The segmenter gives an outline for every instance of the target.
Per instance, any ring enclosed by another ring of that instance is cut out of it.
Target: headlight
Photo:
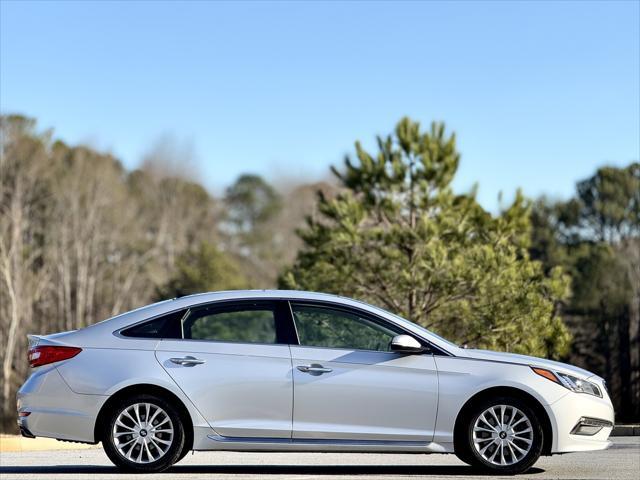
[[[600,397],[602,397],[602,393],[597,385],[589,381],[583,380],[571,375],[540,368],[536,367],[531,367],[534,372],[568,389],[578,393],[584,393]]]
[[[569,388],[569,389],[579,393],[585,393],[600,397],[602,397],[602,393],[596,384],[583,380],[577,378],[573,376],[556,372],[556,374],[565,387]]]

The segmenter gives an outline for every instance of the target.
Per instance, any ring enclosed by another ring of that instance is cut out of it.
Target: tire
[[[464,414],[456,431],[455,452],[459,459],[481,470],[500,475],[513,475],[527,471],[540,457],[544,441],[542,427],[534,410],[525,402],[515,397],[497,397],[483,400],[477,403]]]
[[[178,461],[186,449],[184,428],[177,409],[169,402],[159,396],[146,394],[137,394],[116,401],[111,407],[109,415],[104,424],[102,433],[103,447],[108,457],[116,466],[125,471],[147,473],[162,472]]]
[[[177,463],[183,459],[191,450],[190,446],[185,442],[184,446],[175,463]]]

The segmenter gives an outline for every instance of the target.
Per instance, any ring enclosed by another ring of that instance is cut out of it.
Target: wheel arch
[[[102,406],[96,418],[94,429],[94,437],[96,442],[102,441],[103,426],[106,421],[108,412],[113,404],[119,400],[137,394],[151,394],[156,395],[171,403],[177,409],[184,426],[185,436],[185,444],[190,451],[193,447],[194,435],[194,428],[192,419],[188,409],[181,399],[168,389],[154,384],[134,384],[120,389],[111,395],[108,399]]]
[[[515,387],[501,386],[487,388],[476,393],[472,397],[467,400],[460,410],[456,418],[454,429],[454,448],[458,448],[463,437],[464,427],[464,421],[477,403],[486,399],[498,396],[509,396],[517,398],[527,403],[533,409],[540,420],[543,432],[543,442],[542,455],[551,455],[553,440],[553,429],[549,415],[544,407],[537,398],[524,390]]]

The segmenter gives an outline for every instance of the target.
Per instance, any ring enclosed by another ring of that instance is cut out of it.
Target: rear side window
[[[245,304],[225,307],[214,307],[197,309],[190,311],[187,317],[183,322],[184,339],[217,341],[224,342],[259,343],[273,344],[277,342],[275,310],[272,306],[260,305],[249,305]]]
[[[187,311],[188,310],[180,310],[134,326],[121,331],[121,335],[128,337],[143,338],[155,338],[178,339],[182,338],[181,327],[181,322]]]

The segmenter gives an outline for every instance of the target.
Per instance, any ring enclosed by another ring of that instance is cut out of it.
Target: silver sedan
[[[526,471],[542,455],[607,448],[615,414],[602,379],[589,372],[566,364],[526,356],[460,348],[411,322],[376,307],[342,297],[316,293],[289,291],[233,291],[195,295],[157,303],[76,331],[44,336],[30,335],[29,362],[34,371],[18,392],[18,423],[23,435],[90,443],[102,442],[109,459],[124,470],[154,473],[168,468],[192,450],[454,453],[465,462],[503,475]]]

